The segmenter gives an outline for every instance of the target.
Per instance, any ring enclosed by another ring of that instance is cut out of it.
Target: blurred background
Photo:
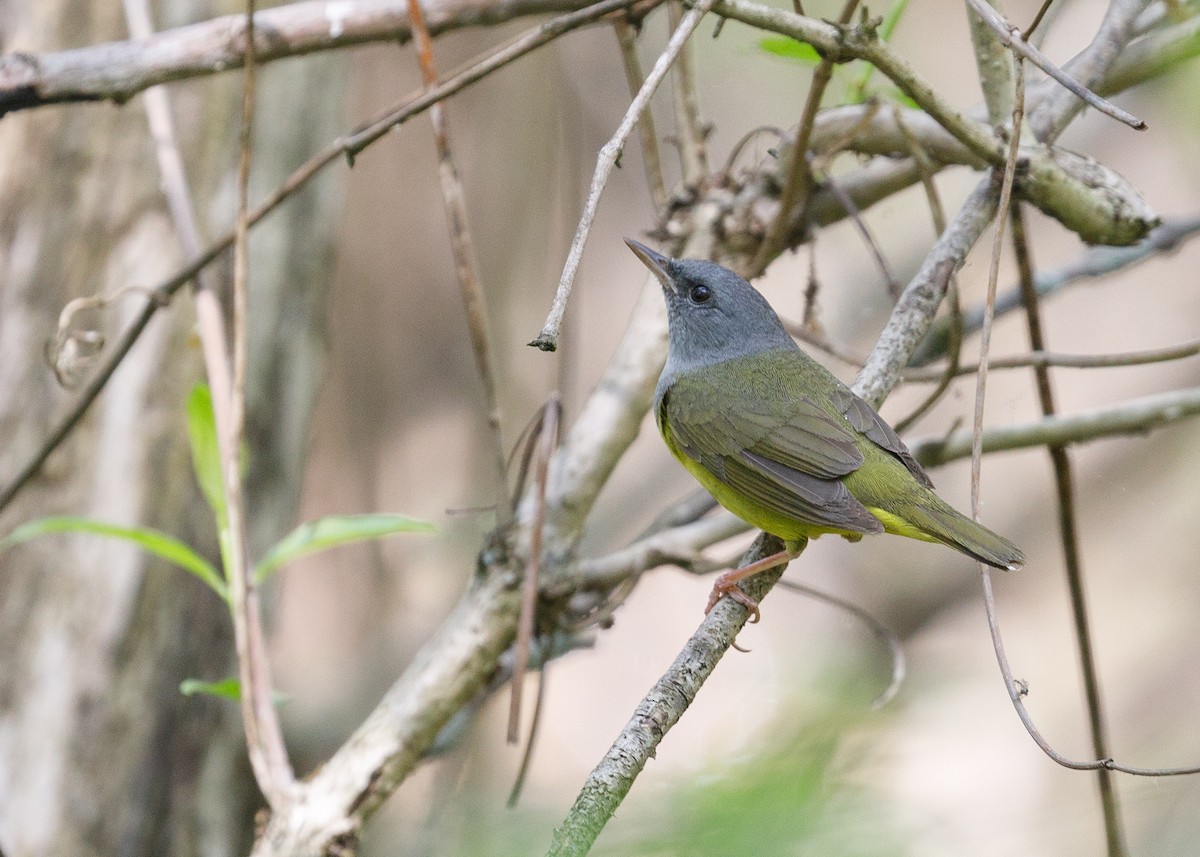
[[[975,565],[950,550],[892,537],[815,542],[787,575],[862,605],[902,639],[909,674],[894,701],[872,710],[892,671],[887,647],[848,614],[778,588],[739,639],[749,654],[730,653],[643,774],[598,843],[595,854],[938,855],[1069,857],[1103,853],[1104,833],[1094,776],[1057,767],[1032,744],[1007,699],[988,634]],[[305,457],[297,521],[334,513],[400,512],[437,523],[437,534],[400,536],[303,560],[278,577],[271,641],[275,685],[290,698],[281,713],[299,774],[313,769],[345,740],[449,613],[468,583],[482,539],[492,526],[485,415],[443,215],[429,118],[420,115],[326,179],[321,251],[332,253],[321,381]],[[612,29],[600,26],[566,36],[449,100],[449,119],[486,293],[506,442],[511,445],[553,388],[562,391],[569,426],[613,354],[646,278],[621,238],[645,238],[656,223],[635,137],[608,185],[582,264],[560,350],[550,355],[526,346],[542,327],[600,148],[614,131],[630,98]],[[1113,752],[1122,763],[1152,767],[1194,764],[1200,757],[1200,641],[1196,636],[1200,425],[1185,421],[1143,436],[1101,441],[1073,449],[1087,594]],[[522,750],[504,743],[505,693],[492,699],[448,753],[422,766],[366,827],[363,855],[541,854],[585,777],[698,624],[711,582],[668,567],[648,574],[593,646],[551,663],[529,779],[516,809],[505,808]],[[1027,568],[994,578],[1008,653],[1040,730],[1062,754],[1091,759],[1047,453],[1034,450],[987,456],[983,468],[983,521],[1027,550]],[[1115,275],[1074,285],[1043,304],[1049,348],[1065,353],[1124,352],[1184,342],[1200,330],[1200,241]],[[1200,66],[1192,63],[1115,99],[1151,125],[1141,135],[1088,111],[1061,141],[1122,173],[1164,218],[1194,214],[1200,206]],[[758,126],[795,126],[812,68],[764,52],[760,33],[731,21],[715,40],[706,21],[694,43],[711,163],[724,163],[739,140]],[[819,317],[834,342],[865,358],[892,308],[885,282],[853,226],[842,222],[773,264],[758,285],[785,317],[798,320],[811,266],[820,278]],[[260,118],[259,137],[296,150],[289,164],[421,85],[411,47],[368,46],[330,57],[283,60],[260,69],[265,94],[305,71],[329,87],[332,108],[305,145],[292,139],[306,120],[278,104]],[[592,514],[581,552],[592,557],[624,545],[693,485],[647,420]],[[946,99],[965,110],[981,101],[963,4],[934,0],[909,7],[891,42]],[[1200,779],[1116,778],[1132,854],[1193,855],[1200,832]],[[1196,359],[1161,365],[1052,373],[1060,411],[1068,414],[1197,384]],[[901,283],[909,280],[936,236],[919,186],[869,209],[864,218]],[[990,375],[986,424],[998,427],[1040,415],[1031,371]],[[1053,21],[1043,51],[1060,62],[1085,47],[1106,9],[1100,0],[1069,0]],[[1055,222],[1027,208],[1036,267],[1050,270],[1077,259],[1087,248]],[[522,22],[443,35],[434,46],[443,72],[530,25]],[[965,377],[906,437],[940,436],[971,416],[975,382]],[[989,231],[959,277],[965,306],[979,305],[987,282]],[[959,509],[969,509],[969,467],[961,462],[932,472],[940,493]],[[1028,351],[1023,317],[1012,313],[997,324],[993,355]],[[948,169],[936,181],[950,213],[979,180],[969,169]],[[666,13],[650,15],[638,42],[647,69],[666,43]],[[881,410],[892,422],[912,411],[929,386],[901,386]],[[214,235],[228,225],[231,186],[222,185],[204,215]],[[181,103],[216,84],[236,99],[233,77],[179,84]],[[282,245],[268,237],[253,241],[254,266],[269,266]],[[665,86],[653,103],[661,134],[671,134],[670,91]],[[1038,4],[1024,0],[1004,4],[1012,21],[1031,21]],[[276,229],[303,215],[303,198],[271,217]],[[840,3],[804,4],[813,17],[836,18]],[[813,354],[849,383],[857,367]],[[182,111],[184,128],[202,136],[205,114]],[[733,562],[750,535],[712,549]],[[853,73],[840,71],[825,101],[834,104]],[[1005,256],[1000,289],[1015,287],[1013,263]],[[767,143],[753,143],[741,162],[767,157]],[[663,145],[669,179],[678,178],[677,157]],[[173,4],[173,24],[201,17]],[[254,192],[268,192],[278,178],[258,175]]]

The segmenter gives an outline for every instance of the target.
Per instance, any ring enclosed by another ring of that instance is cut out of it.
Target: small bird
[[[810,539],[830,532],[855,542],[865,534],[890,533],[946,545],[989,565],[1012,571],[1024,565],[1025,555],[1015,545],[953,509],[934,492],[932,482],[892,427],[867,403],[797,346],[766,299],[742,277],[711,261],[671,259],[629,238],[626,243],[662,284],[669,317],[669,354],[655,390],[654,410],[657,424],[669,450],[721,505],[751,525],[784,540],[786,550],[717,577],[706,612],[726,593],[749,608],[757,621],[758,605],[737,586],[738,581],[796,558]]]

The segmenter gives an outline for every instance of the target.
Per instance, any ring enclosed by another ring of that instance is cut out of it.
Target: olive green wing
[[[725,368],[720,365],[705,370],[703,379],[697,375],[681,375],[658,403],[658,423],[671,445],[702,466],[717,479],[772,512],[816,528],[863,533],[883,532],[882,525],[849,491],[839,478],[856,470],[865,460],[856,443],[855,433],[846,420],[826,412],[809,397],[787,400],[771,395],[757,384],[730,385],[712,374]],[[713,408],[714,390],[721,390],[721,407]]]
[[[830,397],[835,409],[844,416],[851,427],[880,447],[895,456],[921,484],[928,488],[934,488],[932,481],[891,426],[864,400],[840,384]]]

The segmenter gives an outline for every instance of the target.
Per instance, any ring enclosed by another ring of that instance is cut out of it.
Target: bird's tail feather
[[[942,543],[993,567],[1013,571],[1025,564],[1026,558],[1022,551],[1006,539],[960,513],[934,495],[935,502],[915,503],[904,510],[902,516],[909,524],[931,539]]]

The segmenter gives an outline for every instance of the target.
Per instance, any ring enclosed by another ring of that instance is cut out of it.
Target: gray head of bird
[[[765,298],[745,280],[729,269],[710,261],[669,258],[634,240],[626,238],[627,245],[657,278],[662,286],[667,306],[669,325],[669,356],[664,375],[677,373],[736,357],[782,348],[795,348],[794,342]]]

